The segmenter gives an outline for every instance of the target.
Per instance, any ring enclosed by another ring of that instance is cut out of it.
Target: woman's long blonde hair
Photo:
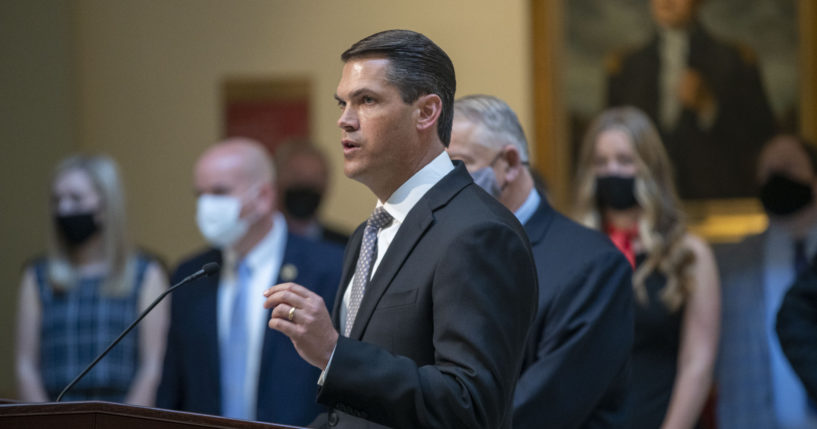
[[[647,253],[646,261],[636,270],[633,279],[634,291],[639,302],[645,304],[648,300],[644,283],[649,274],[656,270],[664,274],[668,281],[661,294],[661,301],[672,311],[678,310],[684,303],[691,288],[689,270],[694,261],[694,254],[684,243],[686,224],[674,184],[672,166],[657,131],[646,114],[634,107],[619,107],[605,110],[593,121],[585,134],[579,156],[577,171],[575,213],[576,219],[584,225],[599,230],[603,229],[601,211],[596,198],[594,163],[596,141],[602,133],[609,130],[620,130],[628,136],[636,156],[635,196],[642,210],[638,225],[638,236]]]
[[[75,155],[63,160],[56,168],[51,181],[52,186],[62,176],[71,170],[78,170],[87,174],[101,198],[100,210],[101,220],[100,231],[107,273],[102,286],[102,293],[109,296],[125,296],[132,290],[135,266],[132,256],[132,251],[127,235],[125,201],[122,183],[117,165],[110,157],[103,155]],[[54,208],[51,207],[52,219],[49,223],[47,273],[50,283],[55,290],[64,291],[74,288],[78,280],[77,270],[71,260],[69,246],[59,232],[53,219]]]

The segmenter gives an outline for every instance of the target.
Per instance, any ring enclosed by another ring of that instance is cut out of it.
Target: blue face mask
[[[486,167],[484,167],[470,173],[475,184],[484,190],[493,197],[498,199],[502,190],[496,178],[493,168],[494,163],[501,157],[503,152],[501,150]]]
[[[495,198],[499,197],[501,190],[492,167],[489,165],[470,173],[476,185],[480,187]]]

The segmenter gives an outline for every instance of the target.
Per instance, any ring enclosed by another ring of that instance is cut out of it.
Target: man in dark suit
[[[393,30],[372,35],[354,44],[341,57],[345,63],[336,94],[341,111],[339,121],[345,174],[367,186],[379,199],[373,216],[352,235],[345,255],[343,280],[330,318],[318,296],[291,282],[267,290],[267,307],[274,307],[269,326],[288,335],[304,359],[323,370],[317,401],[332,408],[317,425],[346,428],[510,428],[512,396],[521,363],[525,339],[536,310],[536,275],[525,232],[510,212],[476,186],[462,164],[453,164],[444,149],[450,138],[455,80],[453,66],[447,54],[425,36],[411,31]]]
[[[776,123],[764,89],[755,54],[748,46],[724,42],[713,37],[696,18],[703,0],[650,0],[651,12],[656,25],[656,34],[647,44],[637,49],[620,51],[611,55],[607,62],[607,106],[633,105],[647,113],[658,127],[676,170],[680,196],[686,198],[753,197],[755,164],[760,148],[775,132]]]
[[[217,262],[222,266],[220,276],[206,278],[201,284],[177,290],[172,301],[171,322],[162,378],[157,397],[157,405],[164,408],[295,425],[306,425],[324,409],[313,402],[317,391],[315,383],[320,371],[302,361],[287,337],[266,327],[270,312],[263,308],[263,292],[271,285],[285,281],[299,281],[331,304],[340,276],[342,251],[340,247],[323,244],[288,234],[285,219],[276,210],[272,168],[266,150],[258,143],[244,139],[230,139],[211,148],[202,155],[195,168],[195,185],[198,196],[197,223],[203,235],[214,247],[181,263],[173,275],[173,283],[200,269],[204,263]]]
[[[575,223],[554,210],[536,189],[528,165],[529,154],[525,135],[514,112],[505,102],[493,96],[475,95],[461,98],[455,102],[455,112],[449,156],[463,161],[477,183],[515,214],[525,227],[531,242],[538,275],[539,292],[538,313],[527,343],[521,375],[515,391],[513,425],[518,428],[630,428],[627,395],[629,387],[629,358],[633,340],[633,317],[632,269],[626,259],[604,235]]]

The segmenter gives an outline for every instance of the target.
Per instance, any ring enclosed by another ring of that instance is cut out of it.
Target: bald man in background
[[[342,249],[289,234],[285,220],[277,210],[272,162],[265,148],[253,140],[233,138],[213,146],[202,155],[195,166],[194,179],[198,199],[196,221],[201,233],[212,247],[182,262],[172,276],[173,284],[197,271],[206,263],[215,262],[222,266],[220,275],[202,279],[197,285],[177,290],[172,300],[171,323],[162,379],[157,396],[157,405],[164,408],[225,416],[245,420],[255,420],[305,426],[323,409],[315,403],[316,386],[319,370],[300,359],[288,338],[279,332],[265,328],[271,314],[263,308],[265,289],[276,283],[296,281],[320,295],[328,305],[332,305],[341,274]]]

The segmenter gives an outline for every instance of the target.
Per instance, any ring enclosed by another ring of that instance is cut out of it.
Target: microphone
[[[60,402],[63,396],[89,372],[102,358],[108,354],[113,347],[117,344],[166,296],[179,287],[195,280],[199,278],[209,276],[218,272],[220,268],[219,263],[211,262],[203,265],[201,269],[185,278],[165,291],[152,302],[140,315],[137,319],[133,322],[98,356],[75,378],[63,389],[56,399],[56,402]]]

